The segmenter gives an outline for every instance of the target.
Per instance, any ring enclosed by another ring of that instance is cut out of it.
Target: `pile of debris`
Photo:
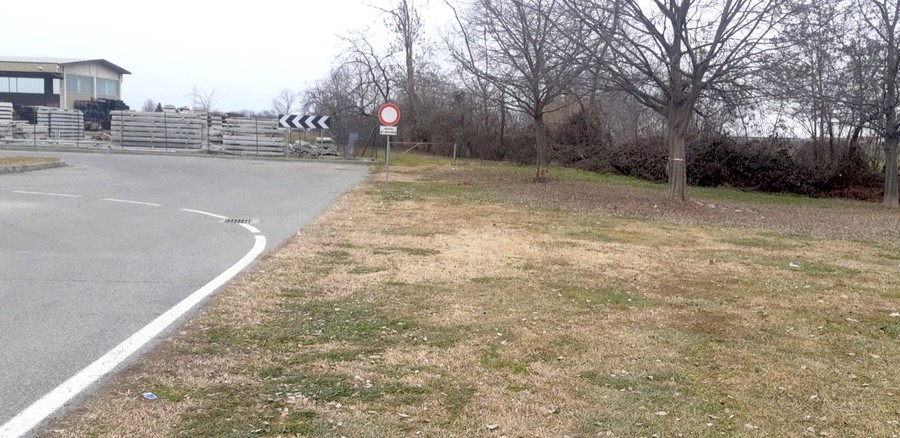
[[[290,143],[290,149],[291,153],[296,155],[317,157],[322,156],[338,156],[338,150],[335,144],[331,143],[319,144],[315,144],[300,140],[297,142]]]

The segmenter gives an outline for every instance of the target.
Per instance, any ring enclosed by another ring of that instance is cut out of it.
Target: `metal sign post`
[[[380,134],[386,136],[386,170],[385,183],[387,184],[389,181],[390,159],[391,141],[392,136],[397,134],[397,126],[380,126]]]
[[[391,137],[398,134],[396,125],[399,123],[401,114],[399,108],[394,103],[386,103],[379,108],[378,113],[378,117],[383,126],[380,127],[380,134],[387,136],[386,145],[386,171],[385,180],[386,186],[389,182]]]
[[[387,134],[386,147],[386,166],[385,185],[389,184],[390,161],[391,136]]]

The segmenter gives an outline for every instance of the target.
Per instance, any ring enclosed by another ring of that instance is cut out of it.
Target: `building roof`
[[[0,56],[0,63],[24,63],[47,64],[54,64],[63,65],[87,63],[99,63],[122,74],[131,74],[131,72],[107,60],[103,59],[77,58],[33,57],[7,56]]]

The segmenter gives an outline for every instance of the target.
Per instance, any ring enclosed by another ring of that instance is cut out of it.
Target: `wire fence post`
[[[169,146],[168,138],[167,117],[167,113],[164,112],[164,139],[165,149],[168,150]]]
[[[119,111],[120,119],[120,147],[124,150],[125,146],[124,129],[125,119],[124,114],[125,116],[124,111]]]

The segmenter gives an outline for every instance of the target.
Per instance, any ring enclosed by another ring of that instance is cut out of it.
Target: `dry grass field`
[[[217,295],[202,312],[138,362],[116,376],[82,406],[43,430],[42,436],[379,437],[738,437],[897,437],[900,430],[900,214],[874,204],[745,193],[724,189],[693,189],[690,204],[665,202],[665,187],[635,180],[554,169],[549,182],[533,182],[531,168],[403,155],[392,165],[392,183],[386,187],[380,173],[346,195],[326,214]],[[155,402],[141,398],[148,390],[160,396]]]

